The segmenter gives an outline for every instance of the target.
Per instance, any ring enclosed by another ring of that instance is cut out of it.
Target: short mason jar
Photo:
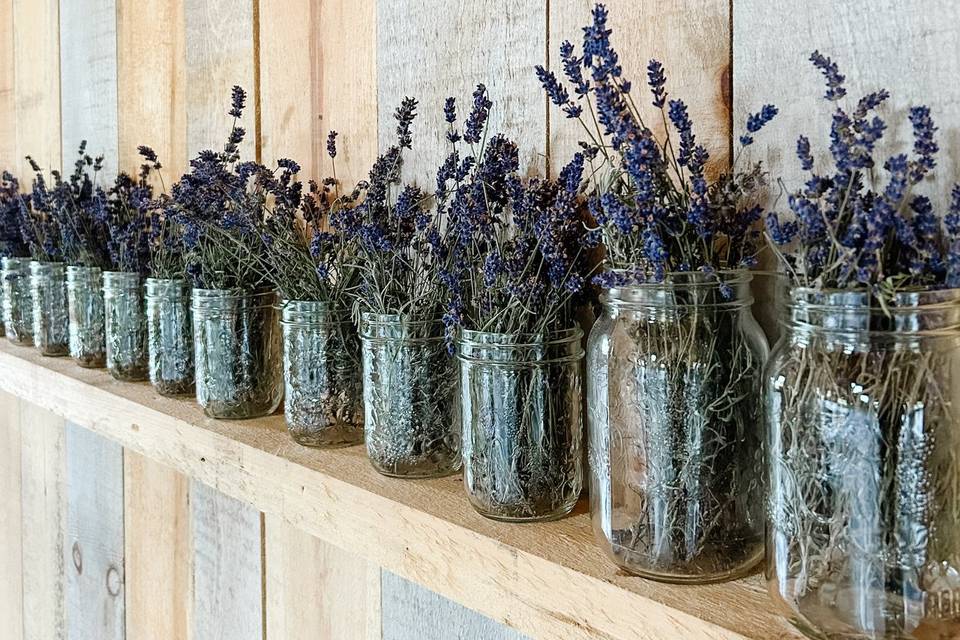
[[[582,368],[583,364],[582,331],[576,327],[542,335],[489,333],[467,330],[462,331],[457,341],[460,372],[463,477],[467,495],[473,507],[484,516],[501,521],[544,521],[565,516],[574,508],[582,488]]]
[[[45,356],[62,356],[69,354],[69,324],[68,301],[66,281],[66,267],[63,263],[30,261],[30,283],[33,308],[33,338],[35,347]]]
[[[329,303],[313,301],[283,301],[282,309],[284,382],[284,415],[290,435],[298,444],[315,447],[342,447],[361,443],[363,439],[362,381],[359,338],[349,310],[333,308]]]
[[[656,580],[685,583],[718,582],[746,575],[763,557],[762,367],[769,351],[764,335],[751,312],[750,273],[737,271],[710,275],[699,273],[668,274],[664,282],[609,289],[603,297],[603,313],[592,330],[587,346],[588,408],[591,513],[596,537],[610,558],[624,570]]]
[[[25,345],[33,345],[33,312],[32,295],[30,285],[30,258],[23,258],[3,257],[2,262],[2,283],[3,295],[2,318],[8,340],[14,344]]]
[[[147,328],[145,308],[143,278],[139,273],[107,271],[103,275],[103,291],[104,301],[107,369],[115,379],[123,381],[142,381],[148,378],[148,365]]]
[[[868,291],[820,291],[798,288],[788,292],[782,314],[783,331],[765,372],[768,492],[767,511],[767,576],[771,593],[789,619],[808,636],[833,640],[960,638],[960,404],[960,289],[895,294],[881,306]]]
[[[146,291],[147,334],[150,381],[160,395],[170,396],[194,393],[193,327],[191,305],[191,288],[184,279],[165,279],[147,278]]]
[[[362,346],[365,443],[369,459],[378,472],[388,476],[407,478],[439,477],[455,473],[461,466],[457,362],[447,351],[443,325],[440,320],[414,321],[396,314],[362,313],[360,329]]]
[[[67,266],[67,283],[70,355],[80,366],[88,368],[100,368],[106,364],[106,348],[104,332],[104,310],[101,269],[94,267]]]
[[[272,291],[246,293],[224,290],[195,288],[192,292],[196,394],[197,400],[208,416],[219,419],[242,419],[259,417],[271,414],[279,407],[283,397],[281,338],[276,309],[276,293]]]

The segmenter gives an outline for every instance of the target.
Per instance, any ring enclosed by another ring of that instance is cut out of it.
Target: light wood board
[[[0,618],[10,640],[21,640],[23,631],[22,614],[22,538],[21,503],[20,497],[21,491],[20,402],[15,396],[5,393],[0,393],[0,495],[3,499],[0,503]]]
[[[16,156],[16,111],[14,65],[13,0],[0,0],[0,171],[13,169],[17,161]]]

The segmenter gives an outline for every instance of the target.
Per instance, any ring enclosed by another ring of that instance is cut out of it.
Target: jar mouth
[[[824,331],[852,333],[857,332],[937,335],[960,329],[960,289],[932,289],[896,293],[887,300],[880,301],[869,289],[818,289],[798,287],[789,290],[786,306],[786,321],[795,326]]]
[[[91,267],[75,265],[68,265],[66,268],[68,274],[86,274],[93,275],[102,273],[100,267]]]
[[[276,306],[281,313],[281,324],[288,326],[306,326],[318,324],[352,324],[352,317],[350,309],[325,301],[293,300],[284,299]]]
[[[140,286],[143,282],[143,278],[140,273],[134,272],[110,271],[104,271],[103,276],[105,286],[109,284],[119,285]]]
[[[578,324],[572,327],[539,334],[533,333],[500,333],[463,329],[458,332],[457,343],[487,347],[546,347],[554,345],[559,345],[582,340],[583,332]]]
[[[412,320],[407,314],[382,314],[370,312],[361,312],[361,320],[368,325],[391,325],[402,324],[409,327],[431,327],[442,323],[441,318],[423,319]]]
[[[0,263],[4,266],[13,266],[20,267],[27,266],[33,261],[28,257],[6,256],[0,259]]]
[[[275,290],[264,290],[253,292],[245,292],[229,289],[208,289],[192,288],[192,307],[198,311],[212,310],[216,309],[226,311],[237,309],[238,307],[249,310],[267,307],[275,309],[276,295]]]
[[[600,297],[602,303],[607,306],[642,309],[667,309],[706,308],[731,309],[749,307],[754,301],[750,287],[754,273],[745,269],[718,271],[713,273],[693,272],[668,272],[662,281],[633,284],[609,288]]]
[[[582,346],[583,331],[577,326],[541,334],[512,334],[492,333],[467,330],[461,331],[457,341],[457,356],[461,363],[515,367],[552,365],[577,362],[581,360],[584,354]]]

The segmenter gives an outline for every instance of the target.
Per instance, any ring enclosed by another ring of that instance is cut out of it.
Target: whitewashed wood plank
[[[22,586],[21,457],[20,434],[20,401],[13,395],[0,392],[0,497],[0,583],[0,620],[7,631],[4,636],[10,640],[20,640],[22,636]]]
[[[191,532],[193,548],[193,566],[191,632],[191,640],[263,640],[261,515],[258,510],[201,483],[193,481],[190,486]]]
[[[123,450],[119,444],[68,422],[65,428],[67,520],[65,542],[63,551],[66,576],[66,612],[68,640],[120,640],[125,637],[124,616],[124,535]]]
[[[13,0],[0,0],[0,170],[5,170],[13,169],[17,161],[16,156],[16,109],[14,79],[14,44],[13,21]]]

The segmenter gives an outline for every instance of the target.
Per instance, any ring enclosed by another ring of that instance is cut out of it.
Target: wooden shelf
[[[759,575],[723,585],[681,586],[662,584],[626,575],[615,568],[595,544],[584,501],[572,516],[553,523],[522,525],[495,523],[476,514],[466,500],[459,477],[420,481],[391,480],[376,473],[366,460],[363,447],[326,451],[303,448],[288,439],[282,415],[247,421],[219,421],[208,419],[191,399],[162,398],[147,384],[116,383],[104,370],[84,370],[65,358],[43,358],[32,348],[16,347],[0,339],[0,388],[267,512],[281,517],[305,532],[354,553],[457,602],[537,638],[670,639],[801,638],[775,611]]]

